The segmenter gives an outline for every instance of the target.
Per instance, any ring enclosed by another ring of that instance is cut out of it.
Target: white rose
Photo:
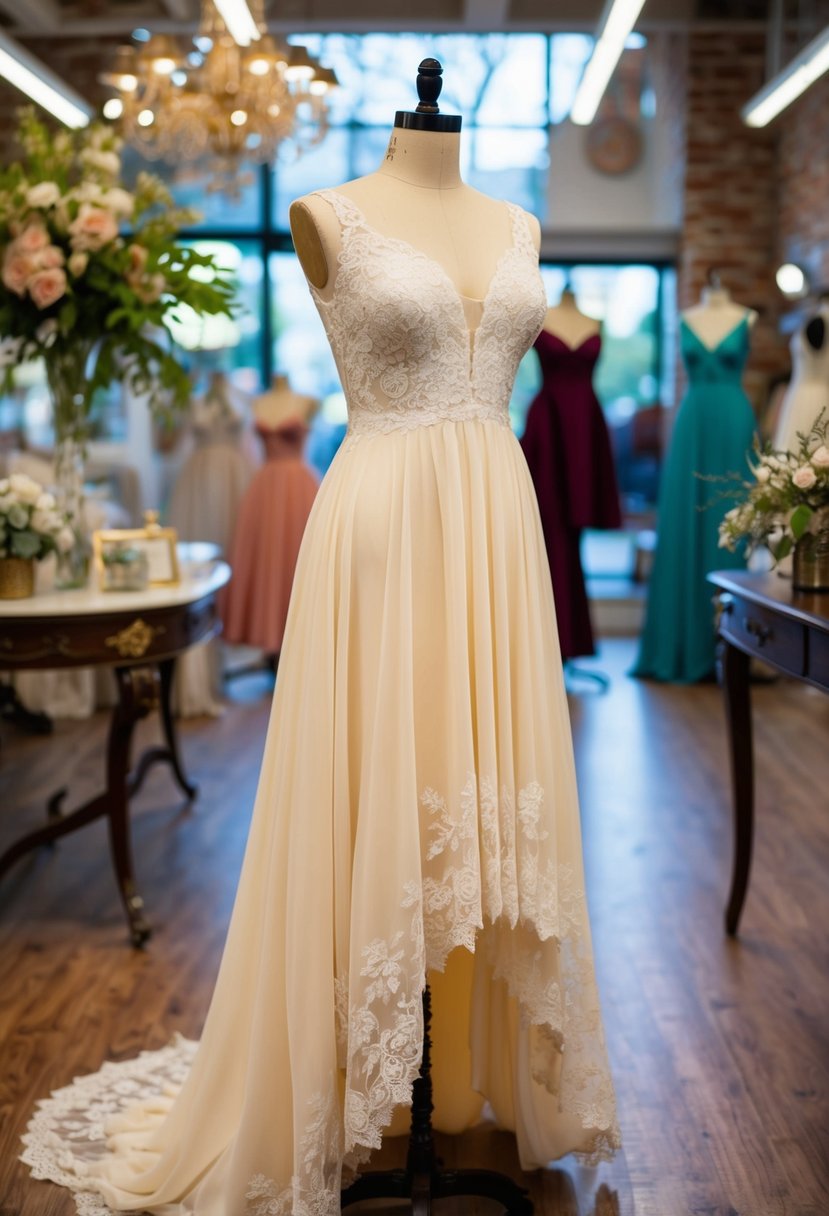
[[[24,503],[34,505],[42,492],[42,488],[36,481],[24,474],[12,474],[9,479],[10,490]]]
[[[116,177],[120,171],[121,165],[119,156],[115,153],[94,148],[86,148],[81,153],[81,160],[90,167],[112,177]]]
[[[829,468],[829,448],[821,444],[811,456],[811,463],[817,468]]]
[[[61,193],[56,183],[52,181],[43,181],[29,188],[26,194],[26,202],[29,207],[44,209],[55,206],[60,199]]]
[[[131,193],[119,187],[113,187],[104,193],[101,199],[101,204],[116,214],[128,218],[132,216],[134,208],[134,198]]]
[[[807,464],[797,469],[792,476],[792,480],[795,486],[803,490],[807,490],[813,487],[817,481],[817,477],[813,468]]]
[[[38,511],[51,511],[55,506],[55,498],[50,492],[42,492],[36,501],[35,506]]]
[[[9,482],[8,478],[2,478],[0,481],[0,496],[7,494],[9,489]]]
[[[51,511],[42,510],[35,507],[28,525],[35,531],[42,534],[50,534],[53,530],[52,522],[53,518]]]
[[[77,250],[70,255],[67,265],[70,273],[74,278],[78,278],[83,275],[88,265],[89,257],[87,253]]]
[[[7,515],[10,525],[14,528],[20,530],[24,529],[27,525],[29,517],[29,513],[24,505],[15,502],[8,508]]]
[[[765,465],[760,465],[755,471],[756,480],[761,483],[765,483],[768,482],[771,476],[771,470]]]

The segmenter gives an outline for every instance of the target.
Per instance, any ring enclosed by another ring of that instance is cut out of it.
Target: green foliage
[[[80,132],[52,131],[31,108],[21,111],[17,136],[23,155],[0,170],[0,366],[8,390],[17,364],[43,357],[54,396],[62,378],[69,381],[62,406],[56,401],[56,421],[82,437],[94,392],[118,379],[149,398],[151,407],[162,416],[187,402],[190,387],[167,326],[177,307],[187,305],[198,315],[234,314],[234,287],[212,257],[184,246],[176,239],[181,226],[195,222],[193,212],[175,207],[168,188],[150,173],[140,173],[133,193],[120,186],[120,144],[113,130],[100,123]]]

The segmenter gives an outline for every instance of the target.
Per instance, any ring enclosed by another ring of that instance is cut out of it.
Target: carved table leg
[[[161,660],[158,665],[160,676],[160,695],[159,706],[161,714],[165,745],[148,748],[143,753],[130,780],[129,790],[131,796],[137,793],[151,767],[158,763],[167,763],[172,768],[176,781],[189,800],[194,800],[198,793],[198,786],[188,780],[181,761],[171,703],[171,695],[175,666],[175,658]]]
[[[154,668],[142,667],[115,668],[119,699],[112,712],[108,739],[105,790],[85,804],[66,815],[61,814],[59,807],[66,790],[61,790],[50,800],[48,825],[26,835],[10,847],[0,858],[0,877],[20,858],[32,850],[73,832],[102,817],[107,817],[111,852],[118,886],[126,911],[133,943],[139,946],[149,936],[150,928],[143,914],[143,903],[136,889],[132,863],[129,827],[129,791],[128,772],[131,742],[136,722],[154,709],[158,701],[158,677]]]
[[[158,706],[159,684],[157,670],[152,667],[127,667],[114,669],[120,698],[111,718],[107,755],[107,786],[106,795],[110,846],[118,887],[127,915],[133,944],[139,946],[149,937],[151,930],[144,916],[142,899],[137,891],[134,877],[129,822],[129,801],[131,790],[128,776],[131,745],[135,724]]]
[[[734,832],[734,850],[732,879],[725,919],[727,934],[736,935],[749,881],[752,849],[754,807],[753,751],[749,672],[750,660],[748,655],[724,641],[722,660],[722,677],[729,733],[733,796]]]

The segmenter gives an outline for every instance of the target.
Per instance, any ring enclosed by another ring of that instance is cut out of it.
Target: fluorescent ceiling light
[[[593,121],[600,102],[634,25],[644,4],[644,0],[607,0],[598,27],[599,31],[593,53],[584,70],[570,113],[570,119],[578,125],[588,125]]]
[[[30,54],[20,45],[0,31],[0,75],[67,126],[71,128],[79,128],[87,126],[93,113],[92,107],[43,63]]]
[[[257,25],[245,0],[213,0],[216,8],[232,38],[239,46],[248,46],[251,42],[259,39],[260,33]]]
[[[742,109],[742,116],[747,125],[754,127],[763,127],[769,123],[829,69],[829,25],[803,49],[781,72],[764,86]]]

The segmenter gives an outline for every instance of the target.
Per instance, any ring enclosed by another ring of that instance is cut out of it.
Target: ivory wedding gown
[[[223,961],[201,1042],[181,1042],[79,1079],[41,1104],[30,1126],[24,1158],[38,1175],[72,1187],[84,1216],[122,1209],[176,1216],[334,1216],[343,1179],[378,1146],[396,1108],[408,1104],[422,1049],[421,995],[426,972],[447,969],[434,983],[436,1044],[463,1043],[437,1058],[436,1125],[455,1132],[479,1120],[484,1100],[500,1126],[514,1129],[523,1167],[540,1167],[571,1150],[602,1156],[619,1142],[594,972],[583,883],[577,790],[547,561],[532,484],[506,411],[517,364],[541,328],[547,304],[526,217],[509,205],[511,237],[483,301],[461,297],[440,265],[404,242],[379,236],[344,194],[324,192],[341,225],[341,249],[332,281],[314,294],[335,354],[350,408],[349,432],[318,493],[300,555],[251,831]]]

